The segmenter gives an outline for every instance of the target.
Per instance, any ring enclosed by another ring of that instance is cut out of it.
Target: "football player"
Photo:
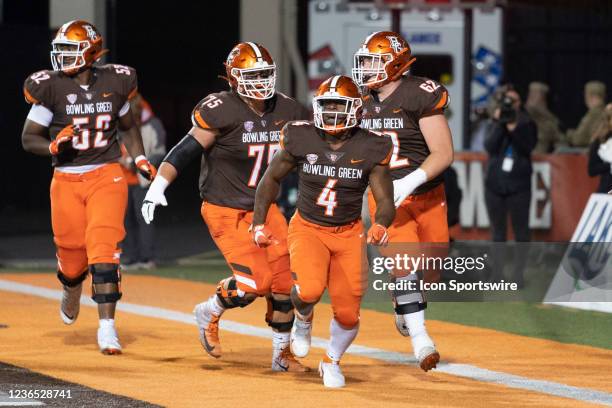
[[[340,367],[340,359],[357,335],[361,300],[367,281],[367,261],[363,228],[360,217],[364,192],[369,184],[378,205],[374,222],[367,235],[367,243],[383,246],[387,240],[387,228],[392,221],[395,213],[392,197],[393,191],[388,165],[393,150],[390,138],[377,136],[357,127],[363,106],[358,87],[348,76],[333,76],[321,84],[313,98],[314,123],[301,121],[291,122],[284,127],[281,142],[282,149],[272,161],[257,189],[252,229],[254,242],[260,246],[269,245],[279,238],[267,218],[271,204],[278,193],[280,182],[296,165],[299,177],[297,210],[289,225],[288,239],[292,271],[294,280],[291,295],[296,317],[291,337],[291,349],[298,358],[307,355],[310,347],[313,309],[327,287],[331,300],[334,316],[330,323],[330,340],[325,357],[319,364],[319,372],[326,387],[343,387],[346,383]]]
[[[82,284],[90,271],[92,278],[92,298],[97,303],[100,321],[97,335],[99,348],[105,354],[121,354],[121,349],[114,323],[116,302],[121,298],[119,265],[120,253],[118,245],[124,238],[124,216],[127,200],[127,185],[118,161],[122,154],[116,133],[118,128],[125,132],[124,143],[140,172],[151,180],[157,172],[145,157],[141,137],[130,110],[129,99],[137,93],[136,71],[132,68],[118,64],[94,65],[107,50],[103,49],[103,39],[95,27],[86,21],[70,21],[61,26],[52,42],[51,60],[54,71],[45,70],[34,73],[25,80],[24,91],[26,101],[32,105],[22,131],[22,144],[26,151],[43,156],[51,156],[54,173],[50,188],[52,225],[58,260],[58,278],[64,287],[59,315],[65,324],[74,324],[79,313]]]
[[[209,355],[219,359],[222,352],[218,334],[219,319],[225,310],[249,305],[259,296],[266,296],[268,301],[266,320],[273,330],[273,347],[272,370],[277,371],[304,371],[305,369],[290,352],[289,337],[293,319],[293,307],[289,298],[291,283],[288,251],[286,242],[287,224],[280,210],[274,205],[267,220],[278,240],[266,249],[257,247],[251,240],[248,230],[252,222],[255,190],[261,176],[279,148],[280,129],[288,120],[305,119],[310,116],[304,107],[294,100],[275,90],[276,67],[270,54],[263,46],[250,42],[241,42],[230,51],[225,64],[230,90],[211,94],[198,103],[192,114],[192,129],[167,155],[143,202],[142,212],[146,222],[152,222],[156,205],[167,205],[164,191],[191,160],[201,158],[200,192],[203,200],[201,214],[215,242],[224,256],[233,274],[219,283],[215,295],[195,307],[194,313],[199,327],[201,344]]]
[[[453,148],[451,134],[443,111],[449,104],[448,92],[442,85],[430,79],[409,75],[409,68],[414,61],[409,44],[398,33],[383,31],[369,35],[354,56],[353,77],[357,84],[365,88],[364,105],[365,113],[361,123],[362,127],[390,136],[395,148],[389,164],[393,181],[396,216],[389,230],[390,243],[447,243],[449,238],[442,172],[453,162]],[[426,371],[436,366],[440,358],[434,344],[426,330],[424,320],[425,299],[421,291],[394,293],[394,301],[397,329],[405,336],[410,336],[414,352],[421,368]],[[396,279],[418,280],[418,274],[396,275]],[[376,204],[369,195],[369,208],[372,216],[376,210]]]

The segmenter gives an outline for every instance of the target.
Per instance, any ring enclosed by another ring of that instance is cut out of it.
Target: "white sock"
[[[415,354],[424,347],[429,346],[434,348],[434,344],[427,332],[425,325],[424,310],[422,310],[417,312],[403,315],[405,323],[408,328],[410,335],[413,348]]]
[[[283,350],[289,346],[290,338],[290,332],[273,332],[273,337],[272,341],[273,347],[273,357],[276,357]]]
[[[99,327],[102,328],[114,328],[115,324],[114,325],[115,321],[114,319],[99,319]]]
[[[327,349],[327,356],[334,361],[339,362],[342,356],[356,337],[359,329],[359,323],[353,328],[348,330],[343,328],[335,319],[332,319],[330,323],[330,340]]]
[[[221,316],[226,309],[221,305],[217,296],[218,295],[213,295],[209,298],[208,303],[208,305],[212,313],[218,316]]]

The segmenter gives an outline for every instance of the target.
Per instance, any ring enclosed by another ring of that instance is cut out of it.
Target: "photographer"
[[[506,242],[507,230],[507,215],[510,214],[516,242],[523,242],[531,240],[528,223],[531,194],[531,178],[532,172],[531,153],[537,142],[537,127],[526,112],[522,108],[519,94],[510,86],[505,86],[500,90],[498,98],[498,106],[494,111],[493,118],[495,122],[490,131],[485,141],[485,147],[490,157],[488,165],[485,183],[485,198],[492,227],[493,242]]]

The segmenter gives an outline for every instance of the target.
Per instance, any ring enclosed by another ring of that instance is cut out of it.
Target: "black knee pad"
[[[234,277],[223,279],[218,285],[216,291],[217,299],[218,297],[220,303],[227,309],[238,307],[245,307],[252,303],[257,297],[255,294],[247,293],[243,296],[239,296],[238,293],[237,283]]]
[[[268,325],[279,332],[290,332],[293,325],[294,318],[293,315],[291,321],[286,322],[282,322],[268,321]]]
[[[104,264],[104,266],[100,266],[99,264],[90,265],[90,269],[92,276],[92,298],[97,304],[110,303],[114,303],[121,299],[122,295],[120,287],[121,276],[119,270],[119,265],[114,265]],[[97,286],[112,283],[116,284],[110,292],[102,293]]]
[[[64,285],[68,287],[74,287],[80,284],[87,278],[88,271],[87,269],[83,271],[83,272],[79,277],[72,279],[68,278],[64,275],[58,269],[57,276],[58,280]]]
[[[269,326],[276,330],[280,332],[288,332],[291,330],[293,323],[293,315],[291,321],[287,322],[275,322],[272,317],[274,311],[280,312],[285,314],[293,311],[293,305],[290,299],[286,299],[282,300],[276,299],[272,296],[267,296],[268,306],[269,304],[268,312],[266,315],[266,321]]]
[[[294,307],[292,302],[291,299],[279,300],[274,298],[274,294],[270,299],[271,304],[272,308],[273,311],[277,311],[283,313],[288,313],[293,310]]]

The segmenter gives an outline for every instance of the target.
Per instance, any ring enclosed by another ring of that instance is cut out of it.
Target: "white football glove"
[[[609,163],[612,163],[612,137],[605,142],[606,143],[601,144],[598,150],[598,154],[602,161]]]
[[[144,198],[141,210],[143,217],[146,223],[149,224],[153,221],[154,217],[155,207],[159,205],[166,206],[168,205],[166,198],[164,194],[165,190],[170,183],[160,175],[157,175],[151,184]]]
[[[394,198],[395,208],[399,207],[406,198],[411,194],[421,185],[427,181],[427,176],[424,170],[418,168],[418,169],[404,177],[393,181],[394,193]]]

